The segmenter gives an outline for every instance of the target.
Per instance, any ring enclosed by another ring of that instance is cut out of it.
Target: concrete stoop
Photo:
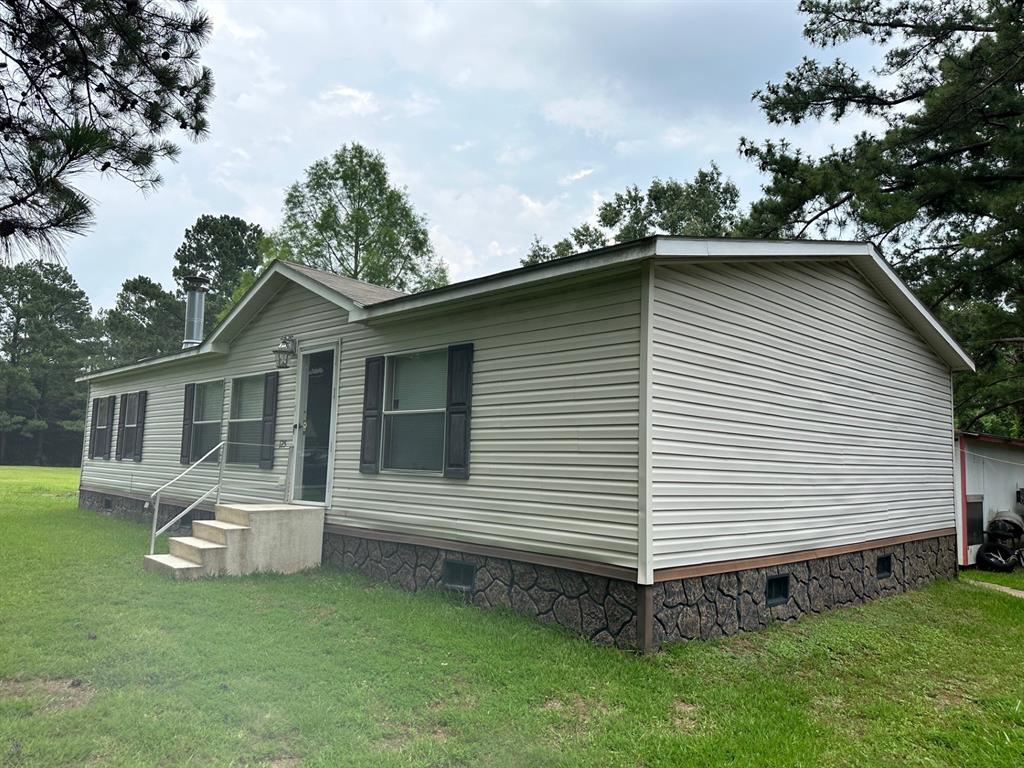
[[[218,504],[215,508],[215,520],[194,521],[191,536],[170,537],[169,543],[170,554],[144,556],[144,568],[179,579],[190,579],[204,576],[241,575],[257,572],[291,573],[317,566],[321,563],[324,508],[282,504]]]

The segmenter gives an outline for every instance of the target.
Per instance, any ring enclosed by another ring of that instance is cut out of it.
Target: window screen
[[[227,459],[228,463],[249,464],[259,464],[261,443],[264,387],[264,375],[233,379],[231,393]]]
[[[443,464],[447,375],[447,349],[392,357],[387,359],[383,428],[382,464],[384,469],[441,472]]]
[[[221,440],[221,425],[223,413],[223,381],[196,384],[193,417],[191,461],[196,461],[216,446]]]

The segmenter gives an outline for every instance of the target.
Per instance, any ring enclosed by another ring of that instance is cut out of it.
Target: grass
[[[999,573],[982,571],[974,568],[962,572],[963,578],[977,581],[981,581],[998,584],[1019,590],[1024,591],[1024,569],[1019,568],[1011,573]]]
[[[480,611],[437,594],[408,595],[335,570],[175,583],[140,569],[148,534],[143,526],[76,510],[74,470],[0,468],[0,766],[19,766],[643,766],[1021,766],[1024,750],[1024,604],[1013,598],[960,583],[941,583],[915,593],[718,642],[684,644],[648,658],[596,647],[552,628],[504,613]]]

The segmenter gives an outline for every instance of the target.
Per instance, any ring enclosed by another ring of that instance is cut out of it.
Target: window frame
[[[218,439],[215,444],[223,442],[224,406],[224,388],[225,378],[216,378],[207,380],[191,382],[195,388],[192,407],[191,438],[189,449],[190,463],[196,463],[209,449],[197,454],[195,448],[197,431],[196,426],[217,423],[221,426],[218,431]],[[198,394],[201,387],[217,383],[221,383],[221,405],[219,418],[218,422],[210,421],[201,421],[196,419],[196,410],[200,399]]]
[[[444,476],[444,457],[448,426],[446,415],[442,420],[442,432],[440,448],[440,467],[436,470],[394,468],[385,465],[386,427],[389,416],[414,414],[435,413],[447,414],[448,345],[443,345],[396,352],[384,355],[383,397],[381,405],[379,463],[379,473],[404,474],[426,476]],[[444,374],[445,378],[444,395],[444,402],[439,408],[419,409],[396,409],[388,408],[390,386],[393,374],[393,361],[400,358],[432,353],[444,352]]]
[[[121,406],[124,410],[125,414],[123,428],[119,434],[120,446],[120,460],[134,460],[136,452],[136,440],[138,424],[138,411],[139,391],[125,393],[121,399]],[[130,400],[133,400],[135,405],[134,422],[129,425],[127,414],[129,413],[128,406]],[[129,439],[129,430],[131,430],[130,435]]]
[[[229,380],[231,384],[227,418],[227,439],[225,459],[225,463],[240,466],[259,467],[260,461],[260,453],[258,450],[254,461],[242,461],[232,457],[232,424],[256,423],[260,426],[261,438],[264,415],[266,393],[265,389],[266,383],[266,372],[234,377]],[[259,403],[259,416],[254,418],[233,418],[232,414],[234,410],[236,401],[235,392],[235,384],[248,379],[259,379]],[[247,446],[261,448],[262,442]]]

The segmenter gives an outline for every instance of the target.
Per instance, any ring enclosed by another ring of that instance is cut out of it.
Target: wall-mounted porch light
[[[296,356],[296,340],[294,336],[281,336],[280,343],[275,347],[274,352],[277,368],[283,369],[288,367],[290,360]]]

